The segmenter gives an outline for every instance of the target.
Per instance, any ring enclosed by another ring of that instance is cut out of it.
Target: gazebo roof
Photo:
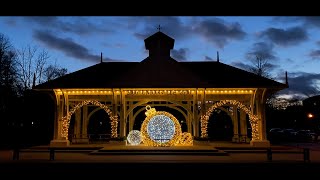
[[[38,85],[33,88],[36,89],[76,88],[259,88],[282,89],[287,88],[287,85],[237,68],[223,63],[214,61],[178,62],[170,56],[170,50],[174,45],[174,39],[161,32],[158,32],[144,40],[146,47],[149,51],[149,56],[141,62],[103,62],[80,70]]]

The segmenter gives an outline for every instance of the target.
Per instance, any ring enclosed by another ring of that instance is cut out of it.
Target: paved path
[[[181,155],[90,155],[86,152],[71,153],[61,152],[56,153],[54,161],[49,161],[49,152],[44,152],[20,153],[20,160],[12,160],[12,150],[4,150],[0,151],[0,175],[13,177],[26,177],[43,179],[50,178],[91,178],[97,178],[110,179],[110,177],[137,179],[153,179],[156,177],[169,179],[182,178],[191,179],[204,178],[211,179],[232,177],[233,178],[248,178],[261,177],[273,179],[286,178],[305,178],[310,176],[320,178],[320,149],[318,144],[300,144],[299,147],[310,147],[310,163],[303,162],[303,154],[273,154],[273,158],[272,162],[268,161],[265,153],[230,153],[229,156],[207,156],[201,155],[197,156]],[[237,147],[248,147],[245,143]],[[220,143],[221,147],[226,144]],[[283,146],[280,148],[285,148],[288,146]]]

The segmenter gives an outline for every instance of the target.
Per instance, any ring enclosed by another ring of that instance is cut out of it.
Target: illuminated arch
[[[245,112],[249,117],[249,121],[251,125],[252,129],[252,139],[255,140],[259,140],[259,135],[258,124],[259,118],[251,112],[250,108],[246,107],[245,105],[240,102],[236,100],[223,100],[218,102],[217,102],[210,107],[207,111],[205,115],[201,116],[201,137],[206,137],[208,136],[207,131],[207,127],[209,118],[212,114],[215,109],[224,105],[227,104],[235,105],[236,106]]]
[[[94,100],[86,100],[76,105],[70,110],[66,116],[62,117],[63,118],[59,121],[62,121],[62,130],[61,134],[64,138],[68,139],[68,131],[70,124],[70,120],[73,113],[80,108],[85,105],[92,104],[98,106],[106,111],[106,112],[109,116],[111,121],[111,136],[113,137],[117,137],[117,133],[118,119],[117,115],[114,116],[113,117],[112,112],[108,107],[108,106],[103,104],[98,101]]]

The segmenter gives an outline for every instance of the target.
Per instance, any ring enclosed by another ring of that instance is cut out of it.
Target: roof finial
[[[217,62],[219,62],[219,52],[217,50]]]
[[[101,64],[103,62],[103,58],[102,53],[101,51]]]
[[[160,23],[158,27],[159,28],[157,28],[160,33],[161,28]]]

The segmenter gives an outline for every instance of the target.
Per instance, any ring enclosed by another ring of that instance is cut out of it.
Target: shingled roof
[[[78,88],[262,88],[281,89],[288,88],[286,84],[280,83],[237,68],[220,62],[209,61],[195,62],[179,62],[170,57],[170,51],[174,45],[174,40],[160,31],[145,39],[145,45],[149,52],[149,56],[141,62],[103,62],[58,78],[35,86],[34,89]]]

